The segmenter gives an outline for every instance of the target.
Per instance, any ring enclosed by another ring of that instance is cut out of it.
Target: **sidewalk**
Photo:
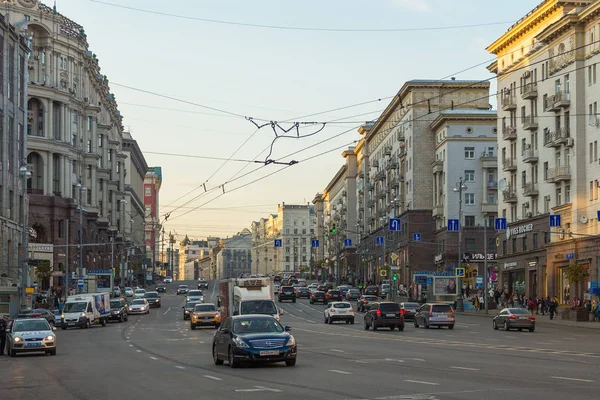
[[[580,322],[568,320],[564,320],[557,317],[550,321],[548,314],[544,315],[539,315],[535,315],[536,319],[536,325],[549,326],[547,325],[561,326],[581,328],[590,329],[600,330],[600,323],[591,321],[592,322]],[[485,311],[474,311],[456,312],[457,315],[464,315],[480,317],[485,318],[492,318],[497,314],[499,310],[489,310],[489,314],[485,315]]]

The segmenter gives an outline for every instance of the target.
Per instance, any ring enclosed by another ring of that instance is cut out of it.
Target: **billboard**
[[[434,282],[433,295],[457,295],[456,277],[434,277]]]

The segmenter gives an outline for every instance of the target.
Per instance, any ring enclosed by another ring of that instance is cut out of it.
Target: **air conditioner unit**
[[[527,78],[531,76],[531,72],[530,71],[526,71],[523,75],[524,78]]]
[[[568,147],[573,147],[574,143],[574,139],[572,138],[567,138],[566,141],[565,145]]]

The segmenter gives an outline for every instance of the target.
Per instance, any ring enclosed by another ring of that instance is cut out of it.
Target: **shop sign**
[[[533,223],[529,223],[531,224],[522,225],[515,227],[510,227],[506,229],[506,238],[508,239],[512,236],[520,235],[534,230],[534,226]]]
[[[52,253],[53,251],[53,245],[51,244],[30,243],[29,243],[28,248],[29,252],[48,252]]]
[[[421,275],[440,276],[448,276],[455,277],[455,273],[453,272],[447,272],[427,271],[418,271],[413,273],[415,274],[413,275]]]
[[[474,261],[475,262],[481,261],[485,261],[486,256],[482,253],[464,253],[463,258],[466,262]],[[487,260],[496,260],[497,258],[497,254],[495,253],[488,253],[487,256]]]
[[[507,270],[512,269],[516,267],[518,263],[516,262],[508,262],[504,263],[504,269]]]

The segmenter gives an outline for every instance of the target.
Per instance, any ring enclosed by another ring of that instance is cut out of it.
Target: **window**
[[[103,136],[102,134],[98,134],[98,147],[101,148],[103,147]]]
[[[537,249],[538,247],[538,235],[537,233],[533,233],[533,249]]]
[[[111,162],[112,160],[113,149],[109,149],[108,152],[108,161]]]
[[[58,220],[58,236],[59,238],[63,238],[64,228],[64,220]]]
[[[473,193],[466,193],[465,196],[465,204],[468,205],[474,205],[475,203],[475,194]]]
[[[99,191],[103,191],[103,183],[104,183],[103,179],[99,179],[98,184],[98,189]]]
[[[88,131],[92,131],[93,123],[93,118],[92,116],[88,116],[87,119],[87,129]]]
[[[545,244],[550,243],[551,239],[550,241],[550,232],[544,232],[544,242]]]
[[[465,170],[464,174],[465,178],[465,182],[474,182],[475,180],[475,171],[473,170]]]
[[[476,240],[473,238],[467,238],[465,239],[466,251],[472,252],[471,251],[476,251]]]
[[[571,201],[570,196],[571,194],[570,185],[569,185],[565,187],[565,201],[566,203],[570,203]]]
[[[116,164],[116,173],[120,173],[120,164],[122,163],[118,162]]]
[[[7,89],[8,99],[12,102],[14,95],[14,87],[13,87],[15,71],[14,58],[15,49],[13,44],[9,44],[8,58],[8,82]]]
[[[556,206],[559,206],[563,204],[562,201],[562,192],[561,188],[557,188],[556,191]]]
[[[87,165],[87,178],[90,179],[92,178],[92,165],[90,164],[91,165]]]
[[[474,227],[475,225],[475,216],[471,216],[467,215],[466,217],[465,215],[465,219],[464,223],[465,227]]]
[[[302,229],[302,234],[306,234],[306,229],[304,229],[306,228]],[[303,223],[304,225],[304,222]]]
[[[474,147],[465,147],[465,159],[474,159],[474,155],[475,151]]]
[[[502,243],[502,247],[503,255],[506,255],[507,253],[507,242],[505,239]]]
[[[522,251],[525,251],[529,250],[527,248],[527,238],[525,235],[522,239]]]
[[[151,196],[151,189],[149,186],[145,188],[145,196]]]
[[[87,142],[87,151],[88,153],[92,153],[92,141],[90,138]]]
[[[512,253],[516,253],[518,251],[517,248],[517,238],[513,238],[512,241]]]
[[[72,123],[76,125],[78,124],[78,116],[76,111],[73,111],[71,116],[72,118]]]

